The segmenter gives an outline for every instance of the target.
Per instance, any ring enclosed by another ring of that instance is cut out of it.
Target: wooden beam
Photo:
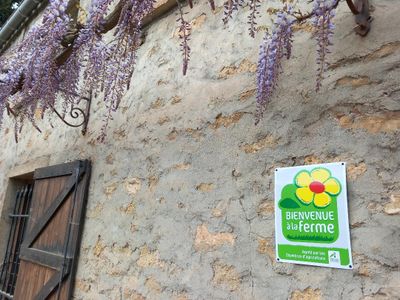
[[[64,280],[67,276],[68,274],[63,273],[62,275],[60,271],[54,273],[47,283],[42,287],[38,293],[34,298],[35,300],[39,300],[48,299],[48,296],[59,286],[60,282],[60,276],[61,278],[61,285],[62,285]]]
[[[170,11],[177,6],[176,0],[158,0],[153,11],[147,16],[145,17],[143,21],[143,25],[146,26],[148,25],[165,14]]]
[[[147,26],[155,20],[159,18],[171,10],[177,5],[176,0],[159,0],[155,5],[154,10],[148,15],[144,18],[143,23],[143,27]],[[109,15],[106,20],[102,33],[105,33],[113,29],[118,23],[120,15],[122,8],[121,2],[119,2],[113,11]],[[58,56],[56,59],[56,63],[60,66],[64,64],[70,56],[72,54],[73,44],[74,41],[79,34],[79,29],[77,29],[74,35],[69,37],[69,46],[64,49]]]
[[[64,262],[64,256],[42,250],[37,249],[33,248],[22,248],[21,251],[20,255],[20,259],[34,263],[57,270],[61,269]],[[71,264],[72,259],[67,257],[66,262],[67,260],[66,265]]]

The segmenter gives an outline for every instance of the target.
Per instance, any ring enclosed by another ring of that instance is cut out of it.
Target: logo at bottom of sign
[[[321,165],[293,167],[276,169],[275,176],[275,221],[277,260],[283,262],[288,262],[348,269],[352,267],[346,188],[345,163],[334,163]]]

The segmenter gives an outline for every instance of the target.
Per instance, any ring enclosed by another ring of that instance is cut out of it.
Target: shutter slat
[[[86,163],[86,161],[76,161],[70,163],[62,164],[44,168],[36,169],[34,175],[34,180],[41,179],[51,178],[68,175],[72,174],[75,170],[81,166],[81,165]]]
[[[22,248],[21,251],[20,258],[24,260],[39,264],[43,266],[49,267],[55,269],[57,269],[63,264],[64,260],[64,256],[45,251],[39,250],[40,249],[26,248]],[[70,263],[71,259],[67,258],[68,263]]]
[[[55,272],[48,282],[42,287],[40,291],[34,298],[34,300],[40,300],[47,299],[50,294],[58,287],[60,279],[60,272]],[[64,281],[67,276],[67,274],[64,274],[62,277],[61,281]]]

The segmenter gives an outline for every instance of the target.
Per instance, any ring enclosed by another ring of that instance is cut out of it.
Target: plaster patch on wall
[[[291,300],[320,300],[322,299],[322,295],[320,290],[318,289],[313,289],[309,287],[304,290],[297,290],[293,292],[292,293],[290,299]]]
[[[214,284],[223,286],[223,287],[227,288],[231,291],[239,290],[241,282],[240,276],[235,267],[234,266],[225,264],[220,261],[217,261],[213,263],[213,278],[212,280]]]
[[[196,251],[212,251],[224,245],[228,245],[233,246],[235,242],[235,237],[232,233],[224,232],[214,233],[210,233],[206,225],[202,224],[197,227],[195,240],[194,245]]]
[[[134,178],[129,178],[125,180],[124,185],[124,187],[127,193],[131,196],[135,196],[141,188],[141,180],[138,178],[136,178],[132,177]]]
[[[389,215],[393,215],[400,214],[400,193],[396,193],[398,194],[394,194],[390,195],[390,202],[385,205],[384,208],[384,212]]]

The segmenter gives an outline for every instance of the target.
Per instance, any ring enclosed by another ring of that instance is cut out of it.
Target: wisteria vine
[[[137,51],[142,41],[142,27],[144,18],[154,9],[155,0],[120,0],[116,5],[115,0],[92,0],[85,24],[81,24],[70,16],[69,7],[75,0],[50,0],[42,19],[42,23],[32,28],[26,38],[15,48],[10,56],[0,58],[0,128],[5,111],[15,119],[16,140],[25,119],[29,120],[37,130],[41,131],[36,123],[37,115],[43,117],[46,112],[61,106],[64,113],[79,102],[79,95],[91,93],[102,98],[106,108],[104,115],[104,123],[98,140],[103,142],[113,113],[119,108],[122,97],[130,87],[137,58]],[[334,26],[333,20],[339,0],[313,0],[313,9],[309,14],[303,15],[287,5],[277,13],[272,30],[267,31],[260,47],[257,75],[257,100],[256,123],[259,122],[279,82],[279,76],[283,70],[283,60],[291,57],[294,25],[311,17],[317,46],[317,69],[316,90],[320,89],[324,73],[327,68],[327,57],[332,40]],[[249,35],[254,38],[260,29],[256,23],[261,14],[261,0],[226,0],[223,4],[224,13],[222,20],[225,25],[240,8],[248,8],[249,12],[248,19]],[[183,61],[183,75],[187,74],[191,51],[190,47],[191,23],[185,19],[184,2],[177,0],[179,8],[177,22]],[[112,28],[114,32],[112,41],[107,43],[103,35]],[[216,10],[215,0],[207,0],[211,10]],[[193,7],[193,1],[188,0],[189,7]]]

